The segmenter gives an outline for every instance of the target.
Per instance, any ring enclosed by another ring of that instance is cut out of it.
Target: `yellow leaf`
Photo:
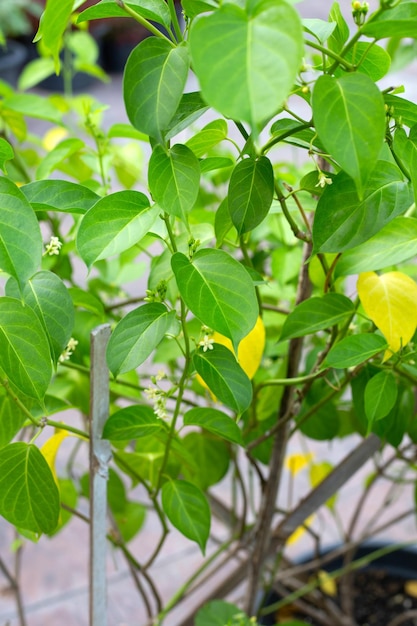
[[[61,141],[67,137],[68,133],[66,129],[59,127],[53,127],[47,131],[43,137],[42,144],[45,149],[49,152],[58,145]]]
[[[299,526],[290,536],[287,540],[286,544],[287,546],[292,545],[295,543],[306,533],[307,529],[311,524],[314,519],[315,515],[313,514],[306,519],[303,525]]]
[[[292,476],[296,476],[298,473],[300,471],[313,460],[315,454],[311,453],[303,454],[296,453],[288,456],[285,461],[285,465],[292,475]]]
[[[400,272],[389,272],[380,276],[373,272],[366,272],[359,275],[357,286],[359,297],[367,315],[382,333],[389,344],[389,349],[384,356],[384,360],[390,357],[392,353],[398,352],[402,347],[406,346],[413,336],[417,325],[417,284],[408,276]]]
[[[405,592],[410,596],[416,598],[417,598],[417,581],[415,580],[408,580],[410,581],[406,581],[404,588]]]
[[[335,579],[331,577],[329,573],[324,570],[319,570],[317,574],[320,588],[323,592],[329,596],[333,597],[337,595],[337,587]]]
[[[59,448],[64,439],[69,435],[68,431],[60,429],[56,429],[54,434],[50,437],[40,449],[52,472],[56,483],[58,484],[58,479],[56,474],[55,465],[56,456]]]
[[[323,462],[312,464],[310,468],[310,482],[312,487],[314,488],[320,484],[331,472],[333,468],[332,464],[324,460]],[[337,499],[337,494],[335,494],[327,500],[326,505],[329,509],[334,509],[335,504]]]

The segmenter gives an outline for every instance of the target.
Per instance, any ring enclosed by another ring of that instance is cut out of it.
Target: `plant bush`
[[[407,57],[410,39],[417,38],[417,3],[403,0],[352,3],[352,22],[335,1],[327,19],[302,19],[290,0],[182,0],[185,28],[180,29],[173,1],[104,0],[84,10],[72,0],[48,0],[37,37],[59,72],[62,41],[69,23],[124,16],[144,24],[153,35],[136,46],[124,67],[123,96],[129,122],[105,126],[105,106],[90,96],[42,96],[1,85],[0,192],[0,265],[5,289],[0,301],[0,514],[28,540],[54,534],[77,513],[78,500],[89,496],[88,477],[57,472],[54,460],[65,437],[71,434],[75,451],[89,439],[90,332],[105,322],[113,327],[105,356],[110,375],[110,411],[102,436],[113,446],[107,493],[112,527],[108,537],[147,580],[172,526],[202,549],[203,565],[154,616],[150,604],[159,598],[154,588],[147,603],[151,623],[160,624],[202,576],[231,550],[244,550],[246,557],[227,581],[230,589],[246,577],[250,583],[245,609],[253,615],[259,586],[272,583],[276,567],[264,567],[273,551],[280,561],[287,540],[323,504],[337,522],[336,494],[347,478],[377,451],[375,470],[363,489],[360,507],[367,508],[374,484],[396,467],[395,481],[415,480],[413,445],[417,439],[414,399],[417,374],[414,340],[417,322],[416,243],[417,104],[402,96],[403,87],[380,88],[392,61]],[[361,437],[349,467],[333,467],[327,460],[287,455],[288,444],[299,433],[308,439],[330,441],[356,433]],[[299,464],[308,463],[313,502],[292,512],[277,508],[286,460],[294,475]],[[220,508],[212,487],[230,476],[229,539],[213,554],[210,517]],[[218,600],[205,605],[195,618],[197,626],[255,623],[234,606]],[[138,563],[128,544],[141,530],[149,507],[156,513],[162,531],[146,563]],[[356,513],[345,531],[346,547],[377,532],[377,523],[355,537]],[[43,138],[29,133],[26,121],[37,117],[51,124]],[[62,420],[61,411],[77,408],[82,421]]]

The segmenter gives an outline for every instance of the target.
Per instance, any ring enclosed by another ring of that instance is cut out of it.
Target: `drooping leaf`
[[[191,425],[198,426],[222,438],[237,444],[243,445],[241,432],[237,424],[231,417],[216,409],[208,407],[202,408],[194,408],[186,412],[184,416],[184,425]]]
[[[34,41],[37,41],[42,38],[44,47],[52,56],[54,60],[56,73],[59,73],[60,67],[60,60],[59,55],[61,48],[63,35],[70,22],[70,18],[73,7],[73,0],[48,0],[44,12],[41,17],[37,34]]]
[[[333,179],[333,183],[326,187],[318,203],[313,228],[314,251],[327,252],[341,252],[357,246],[369,239],[397,216],[405,212],[412,203],[412,191],[402,174],[397,166],[386,161],[378,161],[376,166],[364,188],[362,200],[358,196],[355,184],[349,176],[342,172]]]
[[[272,203],[274,190],[274,175],[271,162],[266,156],[258,159],[248,158],[241,161],[235,166],[230,180],[228,192],[228,207],[232,221],[239,235],[243,234],[252,230],[261,223],[268,213]]]
[[[327,75],[323,75],[318,79],[314,88],[312,102],[314,122],[320,139],[328,151],[338,162],[340,166],[355,182],[360,197],[362,197],[364,188],[375,166],[383,143],[385,132],[385,113],[383,97],[373,81],[368,76],[357,73],[351,73],[337,79]]]
[[[227,117],[249,122],[255,128],[274,114],[290,92],[301,62],[303,48],[301,23],[297,12],[285,1],[277,0],[273,3],[266,0],[257,0],[247,4],[247,13],[235,4],[223,3],[220,9],[209,15],[203,15],[192,23],[189,39],[193,68],[199,80],[204,98],[214,108]],[[257,97],[262,92],[262,98]]]
[[[145,236],[158,216],[158,208],[150,207],[148,198],[141,192],[126,190],[113,193],[100,199],[93,207],[87,211],[80,224],[77,236],[77,247],[82,258],[90,269],[94,262],[118,254],[130,248]]]
[[[63,180],[47,179],[33,182],[23,186],[21,190],[35,211],[51,210],[79,214],[83,214],[95,204],[100,199],[98,195],[85,186],[68,181]]]
[[[168,127],[180,103],[188,74],[189,64],[188,51],[184,45],[172,46],[168,41],[155,37],[150,37],[142,41],[130,55],[125,67],[123,88],[125,107],[130,121],[135,128],[162,142],[163,133]]]
[[[0,168],[3,172],[7,174],[6,166],[6,162],[14,158],[14,152],[12,147],[8,141],[4,138],[0,138]]]
[[[196,202],[199,190],[200,174],[199,161],[192,151],[184,145],[177,144],[167,151],[161,146],[156,146],[149,161],[148,179],[151,192],[154,199],[163,210],[187,223],[187,215]]]
[[[381,331],[388,343],[389,347],[388,355],[392,352],[396,352],[407,345],[413,336],[417,326],[417,284],[408,276],[400,272],[389,272],[380,276],[370,271],[359,275],[357,286],[359,297],[367,315]]]
[[[127,441],[152,434],[161,428],[161,421],[157,419],[156,415],[151,407],[144,405],[131,405],[131,406],[121,409],[112,414],[106,421],[103,431],[102,438],[117,441]]]
[[[6,446],[0,450],[0,514],[12,524],[20,528],[37,533],[50,533],[57,527],[60,509],[59,498],[59,493],[52,473],[44,457],[35,445],[18,442]]]
[[[371,430],[373,423],[385,417],[391,410],[394,406],[397,398],[398,384],[391,371],[383,370],[371,378],[368,382],[365,388],[364,399],[364,405],[366,416],[368,420],[368,433]]]
[[[175,253],[172,258],[172,266],[181,295],[189,308],[204,324],[231,339],[236,352],[239,343],[250,331],[255,325],[258,315],[258,305],[252,280],[243,266],[225,252],[221,250],[207,248],[196,252],[191,263],[183,253]]]
[[[28,306],[24,306],[21,301],[13,298],[3,297],[0,301],[0,365],[9,380],[23,393],[31,398],[40,399],[44,397],[52,375],[52,369],[49,342],[44,330],[35,312]]]
[[[324,362],[325,366],[343,369],[356,366],[375,356],[387,348],[387,341],[379,335],[373,334],[359,334],[346,337],[332,347],[327,356]]]
[[[41,450],[42,455],[46,461],[51,471],[55,481],[58,487],[58,479],[56,471],[56,458],[60,447],[65,439],[69,436],[69,432],[63,429],[55,429],[55,430],[51,437],[42,445]]]
[[[211,521],[210,508],[204,495],[199,488],[183,480],[170,480],[163,485],[162,490],[162,504],[164,511],[171,522],[183,535],[195,542],[199,545],[204,555],[207,541],[209,534]]]
[[[147,0],[145,6],[142,0],[128,0],[125,4],[131,9],[144,18],[151,21],[159,23],[169,29],[171,20],[169,8],[167,4],[164,0]],[[117,17],[125,17],[130,19],[130,16],[116,3],[112,0],[101,0],[101,1],[89,7],[80,13],[77,20],[77,23],[99,19]]]
[[[207,111],[209,110],[209,106],[207,104],[202,98],[200,92],[189,92],[182,95],[179,105],[175,113],[168,126],[165,136],[166,140],[171,139],[183,130],[187,128]]]
[[[201,349],[194,353],[193,362],[195,369],[213,394],[222,402],[238,414],[243,413],[249,406],[252,399],[252,387],[249,379],[237,362],[231,351],[220,344],[214,344],[213,349],[205,352]]]
[[[355,274],[372,270],[379,270],[403,262],[417,254],[417,221],[414,217],[401,217],[396,218],[370,239],[362,244],[344,253],[336,266],[336,276]]]
[[[339,323],[347,320],[355,312],[355,306],[351,300],[342,294],[330,293],[320,297],[313,297],[308,299],[297,306],[288,316],[284,324],[281,334],[280,341],[284,340],[307,335],[329,328]]]
[[[8,178],[0,177],[0,268],[15,278],[21,284],[36,272],[40,265],[42,256],[42,239],[38,221],[32,208],[20,190]]]
[[[417,6],[415,2],[409,2],[403,1],[396,6],[387,10],[383,11],[372,20],[364,25],[363,29],[363,33],[367,36],[377,39],[382,39],[390,37],[406,37],[417,38]]]
[[[175,314],[174,310],[170,312],[162,303],[150,303],[141,306],[127,314],[116,326],[110,338],[107,349],[107,361],[110,370],[115,377],[120,374],[136,368],[145,361],[159,343],[168,329]]]

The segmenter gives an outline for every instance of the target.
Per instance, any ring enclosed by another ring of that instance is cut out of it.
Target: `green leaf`
[[[165,137],[167,141],[172,138],[180,132],[190,126],[206,112],[210,109],[207,103],[202,98],[200,92],[190,92],[182,95],[179,105],[172,120],[170,121]]]
[[[390,112],[391,116],[403,125],[411,127],[417,123],[417,104],[391,94],[384,94],[384,100]]]
[[[54,170],[59,168],[63,161],[77,153],[84,148],[85,144],[81,139],[75,138],[69,138],[63,140],[54,148],[49,152],[41,162],[37,169],[36,176],[38,180],[43,179],[47,179]]]
[[[336,22],[336,27],[326,43],[332,51],[339,52],[342,50],[350,35],[349,27],[341,12],[339,2],[333,2],[329,15],[329,22]]]
[[[160,144],[155,147],[149,161],[148,177],[150,190],[154,199],[163,210],[187,223],[187,215],[194,205],[198,197],[200,177],[200,168],[198,159],[190,149],[183,145],[178,144],[166,151]]]
[[[83,217],[78,231],[76,244],[81,257],[89,268],[97,261],[114,256],[130,248],[137,243],[147,234],[158,215],[159,211],[158,207],[150,207],[148,198],[141,192],[127,190],[113,193],[100,199]]]
[[[332,347],[327,356],[324,362],[325,367],[333,367],[339,369],[343,369],[356,366],[377,355],[382,351],[387,349],[388,345],[384,337],[374,334],[358,334],[346,337]]]
[[[14,152],[12,147],[6,139],[0,138],[0,168],[6,175],[7,173],[5,163],[9,160],[14,159]]]
[[[145,361],[162,339],[175,316],[175,311],[169,312],[162,303],[148,303],[128,313],[116,326],[110,338],[107,349],[107,361],[110,370],[115,377],[120,374],[136,368]]]
[[[124,510],[119,512],[114,513],[115,522],[125,544],[135,537],[142,527],[145,521],[146,515],[146,508],[142,503],[131,501],[127,501]]]
[[[213,349],[205,352],[201,349],[194,353],[193,358],[193,363],[196,370],[213,394],[222,402],[238,414],[242,414],[250,405],[252,398],[252,386],[250,380],[238,363],[231,351],[221,344],[214,344]]]
[[[383,370],[371,378],[368,382],[365,388],[364,399],[364,404],[366,416],[368,420],[368,433],[374,422],[384,418],[391,410],[394,406],[397,398],[397,382],[391,371]]]
[[[193,408],[185,413],[184,418],[184,425],[191,425],[198,426],[216,435],[233,443],[243,445],[241,432],[237,424],[231,417],[216,409],[210,408]]]
[[[362,199],[359,199],[354,181],[343,171],[335,177],[332,184],[326,187],[318,203],[313,226],[314,252],[342,252],[358,245],[369,239],[397,216],[405,212],[412,203],[412,190],[408,184],[397,166],[386,161],[378,161],[365,187]]]
[[[127,0],[125,3],[128,7],[144,18],[161,24],[169,28],[171,21],[170,12],[167,3],[163,0],[146,0],[146,7],[143,0]],[[89,7],[80,13],[77,20],[77,23],[99,19],[117,17],[131,17],[113,0],[102,0],[94,5]]]
[[[6,108],[24,115],[30,117],[49,121],[55,124],[62,124],[62,112],[47,99],[43,97],[33,94],[15,94],[3,100],[3,106]]]
[[[131,53],[125,67],[123,89],[125,106],[129,120],[136,129],[162,142],[163,135],[174,115],[179,105],[188,75],[189,65],[188,51],[184,45],[172,46],[168,41],[155,37],[151,37],[142,41]]]
[[[228,206],[232,221],[239,235],[243,234],[252,230],[261,223],[268,213],[272,203],[274,190],[274,175],[271,162],[266,156],[258,159],[248,158],[238,162],[232,173],[229,185],[228,196]]]
[[[163,485],[162,490],[162,503],[163,509],[171,523],[185,536],[198,544],[204,554],[210,530],[211,519],[209,506],[203,493],[195,486],[183,480],[170,480]]]
[[[208,157],[200,161],[200,166],[201,172],[208,172],[220,169],[232,167],[234,165],[234,161],[232,159],[225,157]],[[217,219],[217,212],[216,217]],[[230,215],[229,220],[230,222]]]
[[[51,54],[54,59],[56,73],[59,73],[60,67],[60,62],[59,55],[62,44],[62,38],[70,22],[73,6],[73,0],[48,0],[45,10],[41,17],[38,31],[35,37],[34,41],[39,41],[42,37],[44,49]]]
[[[203,15],[192,23],[189,39],[193,68],[199,80],[204,98],[214,108],[227,117],[247,121],[255,128],[275,114],[292,89],[303,56],[303,42],[301,22],[297,13],[285,0],[276,0],[273,4],[267,0],[255,0],[247,4],[247,12],[233,4],[223,3],[220,9],[209,15]]]
[[[0,392],[0,448],[2,448],[12,441],[14,437],[19,431],[23,425],[27,417],[13,398],[7,394],[5,389],[1,387]]]
[[[55,274],[49,271],[40,271],[33,276],[26,284],[23,291],[23,300],[27,304],[34,310],[40,321],[50,344],[52,360],[57,363],[59,357],[67,345],[72,333],[74,322],[74,309],[71,298],[66,287],[60,278]]]
[[[48,339],[36,313],[29,307],[23,305],[20,301],[13,298],[3,297],[0,301],[0,365],[9,380],[24,394],[31,398],[42,399],[46,393],[52,374],[52,369]]]
[[[161,428],[161,422],[156,416],[152,408],[144,405],[134,405],[121,409],[112,414],[106,421],[103,431],[102,438],[117,441],[127,441],[152,434]]]
[[[55,63],[53,58],[49,57],[40,57],[28,62],[21,71],[18,78],[18,90],[25,91],[34,87],[47,78],[55,74]]]
[[[196,432],[190,432],[182,440],[183,445],[195,462],[195,467],[190,469],[186,467],[182,468],[182,472],[184,479],[192,483],[204,491],[221,481],[227,473],[230,462],[230,454],[226,442],[210,436],[206,433]]]
[[[18,442],[6,446],[0,450],[0,515],[17,527],[37,533],[52,533],[57,526],[60,511],[59,494],[53,475],[44,457],[35,445]]]
[[[8,178],[0,177],[0,266],[1,270],[14,277],[20,285],[30,277],[40,266],[42,255],[42,239],[38,221],[30,205],[20,190]]]
[[[370,46],[368,42],[357,42],[354,47],[347,51],[344,57],[346,61],[356,66],[359,73],[366,74],[375,82],[384,77],[389,71],[391,63],[391,58],[385,49],[377,45]],[[343,70],[336,74],[341,75]]]
[[[105,318],[104,312],[104,308],[103,304],[100,299],[91,293],[83,290],[77,287],[71,287],[67,290],[70,296],[75,307],[84,309],[93,313],[99,317],[103,322]]]
[[[335,21],[331,21],[327,22],[323,20],[319,19],[303,19],[302,22],[303,27],[306,32],[314,36],[320,43],[324,43],[331,36],[337,25]]]
[[[226,138],[228,130],[227,123],[224,119],[217,119],[219,120],[214,120],[205,126],[196,134],[187,141],[185,145],[192,150],[197,157],[203,157],[208,151]]]
[[[252,280],[244,267],[225,252],[221,250],[207,248],[197,251],[191,263],[183,253],[175,253],[172,258],[172,266],[181,295],[189,308],[202,323],[231,339],[236,352],[241,339],[246,336],[255,325],[259,310],[255,291]]]
[[[329,386],[326,380],[319,380],[314,381],[303,402],[299,413],[296,419],[296,422],[300,421],[299,429],[301,433],[310,438],[318,441],[331,440],[335,438],[339,432],[340,428],[340,418],[338,413],[336,404],[329,399],[324,405],[322,401],[329,393]],[[309,414],[308,419],[304,419],[306,414]]]
[[[36,181],[23,186],[21,190],[35,211],[48,211],[52,210],[77,214],[83,214],[95,204],[101,198],[88,188],[78,184],[63,180],[49,179],[47,180]]]
[[[356,274],[366,271],[377,270],[403,262],[417,254],[417,222],[415,218],[401,216],[394,219],[368,241],[344,253],[336,266],[336,276]]]
[[[214,600],[207,603],[196,613],[195,626],[256,626],[251,619],[244,614],[244,612],[235,605],[221,600]]]
[[[390,37],[413,38],[417,38],[417,4],[414,2],[405,2],[403,1],[393,8],[384,11],[380,13],[374,19],[363,26],[363,33],[367,36],[377,39],[382,39]]]
[[[360,197],[362,197],[364,187],[376,165],[377,159],[383,143],[385,132],[385,113],[383,97],[374,82],[366,75],[355,73],[346,75],[338,79],[325,74],[318,79],[314,88],[312,100],[314,123],[320,139],[326,148],[333,156],[345,172],[354,179]]]
[[[296,306],[293,312],[289,314],[284,324],[281,334],[280,341],[296,337],[300,337],[326,329],[347,320],[355,312],[355,307],[351,300],[342,294],[330,293],[320,297],[312,297]]]
[[[182,4],[184,11],[187,16],[191,18],[195,17],[201,13],[214,10],[214,9],[218,8],[218,0],[182,0]]]

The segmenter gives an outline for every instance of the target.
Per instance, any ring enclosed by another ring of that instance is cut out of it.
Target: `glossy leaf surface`
[[[257,0],[247,4],[247,12],[235,4],[225,3],[216,11],[209,15],[203,15],[192,24],[189,41],[193,67],[199,80],[204,98],[214,108],[229,118],[247,121],[255,127],[265,121],[276,112],[292,88],[302,57],[302,29],[300,19],[294,9],[283,0],[277,0],[273,3],[266,0]],[[262,93],[262,98],[257,97],[258,93]]]
[[[346,337],[333,346],[326,357],[324,364],[326,366],[343,369],[356,366],[360,364],[383,351],[387,348],[387,341],[379,335],[373,334],[359,334]]]
[[[60,508],[59,499],[59,493],[52,473],[44,457],[35,445],[19,442],[8,445],[0,450],[0,514],[11,523],[21,528],[38,534],[51,532],[57,527]]]
[[[412,202],[412,192],[399,169],[394,164],[379,160],[369,179],[364,190],[362,199],[359,199],[354,181],[346,174],[342,172],[333,179],[333,183],[325,188],[318,204],[313,227],[313,236],[315,252],[341,252],[357,246],[366,241],[379,231],[390,221],[407,210]]]
[[[192,263],[181,253],[174,254],[172,258],[172,266],[180,292],[190,310],[200,319],[202,323],[231,339],[235,350],[241,340],[248,334],[255,324],[258,316],[258,305],[252,280],[244,267],[224,251],[211,249],[199,250],[194,256]]]
[[[95,204],[100,199],[98,195],[86,187],[69,181],[52,179],[46,180],[36,181],[23,186],[21,190],[35,211],[52,210],[77,214],[83,214]]]
[[[45,394],[52,375],[52,369],[49,343],[43,327],[36,314],[29,306],[24,306],[21,301],[13,298],[3,297],[0,301],[0,365],[9,380],[23,393],[31,398],[42,399]]]
[[[164,0],[147,0],[146,5],[140,0],[128,0],[126,3],[127,6],[144,18],[161,24],[168,28],[171,20],[168,6]],[[77,20],[78,23],[91,20],[115,17],[129,17],[125,11],[116,3],[112,0],[101,0],[101,1],[89,7],[80,13]]]
[[[150,159],[148,175],[149,185],[153,198],[163,210],[187,223],[187,215],[194,205],[199,192],[200,172],[199,160],[187,146],[177,144],[167,151],[161,146],[156,146]]]
[[[293,312],[288,315],[283,327],[280,339],[281,341],[295,337],[301,337],[328,328],[346,320],[354,313],[355,309],[354,305],[350,299],[340,294],[329,293],[321,297],[312,297],[298,305]]]
[[[274,192],[274,177],[272,165],[268,158],[260,157],[259,159],[247,158],[239,162],[234,169],[230,181],[228,195],[228,207],[231,219],[239,235],[243,234],[252,230],[264,220],[271,206]]]
[[[339,79],[324,75],[318,79],[314,88],[312,101],[314,121],[319,137],[328,151],[332,154],[344,171],[354,180],[360,197],[362,197],[365,186],[375,166],[383,142],[385,130],[385,114],[383,97],[373,81],[369,77],[362,74],[355,73],[344,76]]]
[[[194,408],[186,412],[184,416],[184,424],[198,426],[216,435],[233,443],[243,445],[241,432],[237,424],[231,417],[216,409],[208,407]]]
[[[152,434],[161,428],[161,421],[157,419],[156,415],[151,407],[143,405],[133,405],[119,410],[112,414],[107,420],[104,427],[102,438],[117,441],[125,441]]]
[[[211,519],[209,506],[205,497],[201,490],[192,484],[182,480],[170,480],[163,485],[162,492],[162,504],[164,511],[171,522],[182,534],[198,544],[204,554],[207,541],[209,535]]]
[[[145,361],[162,339],[169,327],[175,312],[169,312],[163,304],[157,303],[148,303],[130,312],[117,324],[109,341],[107,351],[107,361],[110,370],[115,377],[120,374],[136,368]]]
[[[249,379],[237,362],[231,351],[219,344],[214,344],[213,350],[204,351],[200,350],[193,355],[193,363],[196,370],[213,394],[222,402],[238,414],[242,413],[249,407],[252,397],[252,387]]]
[[[391,410],[394,406],[396,401],[398,388],[396,380],[391,371],[383,370],[371,378],[368,382],[365,388],[364,399],[364,406],[366,415],[370,426],[375,422],[385,417]]]
[[[159,212],[157,208],[150,207],[148,198],[141,192],[125,190],[111,194],[99,200],[85,215],[80,224],[77,237],[77,246],[81,256],[89,268],[97,261],[116,255],[133,246],[145,236],[156,219]]]
[[[188,74],[189,64],[187,48],[183,46],[171,46],[169,42],[155,37],[149,37],[141,42],[131,54],[125,67],[123,90],[126,110],[130,121],[136,129],[160,141],[179,105]]]

